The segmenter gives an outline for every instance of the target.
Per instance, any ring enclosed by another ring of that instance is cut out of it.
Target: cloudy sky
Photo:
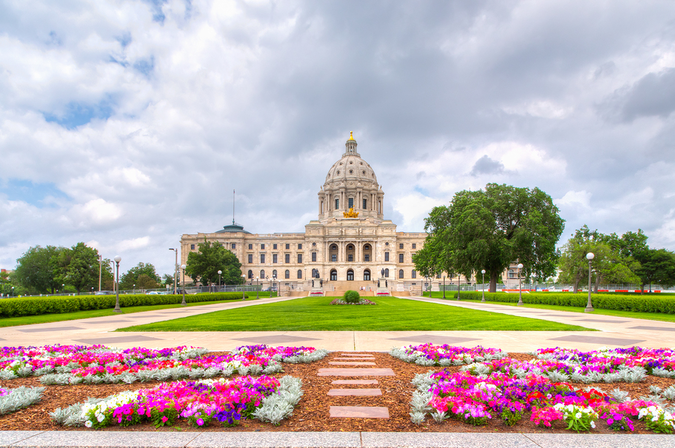
[[[317,216],[317,194],[331,165],[342,155],[349,131],[353,131],[362,157],[372,165],[385,192],[385,217],[397,223],[399,231],[421,231],[431,207],[448,203],[456,191],[483,187],[489,182],[540,188],[552,196],[567,224],[561,243],[583,224],[606,233],[644,229],[652,247],[675,248],[675,1],[413,1],[171,1],[0,0],[0,268],[12,269],[21,254],[34,245],[72,246],[80,240],[98,248],[106,258],[121,254],[123,270],[141,261],[154,263],[160,273],[169,273],[181,234],[216,231],[232,221],[232,189],[237,189],[236,221],[253,233],[302,232],[306,223]]]

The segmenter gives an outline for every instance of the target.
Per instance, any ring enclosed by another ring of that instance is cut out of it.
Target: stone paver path
[[[330,406],[330,418],[389,418],[389,408],[381,406]],[[386,368],[367,368],[337,368],[319,369],[317,376],[363,377],[368,376],[395,376],[393,370]],[[329,365],[370,366],[376,366],[376,361],[373,355],[362,353],[343,353],[336,356],[333,361],[329,361]],[[382,391],[378,388],[355,388],[343,387],[330,389],[327,393],[328,396],[339,397],[377,397],[382,396]],[[349,386],[378,384],[378,380],[370,379],[368,380],[336,380],[332,382],[332,386]],[[336,361],[343,359],[366,361],[362,362]]]

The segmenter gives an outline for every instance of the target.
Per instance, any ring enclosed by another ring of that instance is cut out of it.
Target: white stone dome
[[[363,184],[377,184],[377,179],[373,169],[365,160],[363,160],[356,150],[357,144],[351,134],[349,139],[346,143],[346,150],[341,159],[334,163],[328,172],[325,183],[328,184],[341,181],[359,181]]]

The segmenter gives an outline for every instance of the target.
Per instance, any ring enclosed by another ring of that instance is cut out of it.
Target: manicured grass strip
[[[388,331],[445,331],[449,330],[528,331],[591,331],[583,327],[563,324],[542,320],[516,317],[492,312],[478,311],[442,305],[383,297],[375,297],[376,306],[344,306],[330,305],[333,297],[309,297],[282,302],[222,311],[184,318],[124,328],[117,331]]]
[[[0,318],[0,327],[5,327],[45,323],[57,322],[108,316],[119,316],[121,313],[116,313],[112,309],[105,309],[60,313],[15,317],[10,317]],[[165,304],[161,305],[154,305],[130,307],[121,307],[122,314],[129,314],[142,312],[176,308],[182,308],[181,304]],[[188,303],[186,307],[200,306],[224,303],[240,302],[243,300],[228,300],[209,302]],[[254,296],[247,300],[256,300]]]
[[[614,310],[607,310],[595,308],[592,313],[585,313],[585,307],[575,307],[552,305],[529,304],[525,304],[521,307],[560,311],[564,311],[578,313],[584,313],[587,315],[603,315],[650,320],[669,322],[675,322],[675,315],[669,314],[649,313]],[[488,303],[494,305],[499,305],[515,307],[517,303],[509,303],[490,301],[487,300],[483,303]],[[471,299],[472,300],[461,299],[462,302],[475,302],[479,303],[482,301]]]

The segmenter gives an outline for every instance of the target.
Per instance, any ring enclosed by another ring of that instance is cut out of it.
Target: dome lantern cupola
[[[360,156],[357,151],[357,143],[355,139],[353,137],[353,131],[350,131],[350,138],[347,140],[345,145],[346,149],[345,154],[344,152],[343,157],[349,155],[353,155]]]

